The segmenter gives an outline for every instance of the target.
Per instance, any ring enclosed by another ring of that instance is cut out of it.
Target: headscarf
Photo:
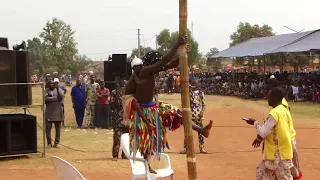
[[[156,63],[160,60],[162,59],[162,55],[157,51],[153,51],[155,50],[148,52],[143,58],[143,65],[148,66],[148,65],[152,65]]]
[[[133,60],[131,62],[131,68],[133,68],[135,66],[139,65],[143,65],[143,61],[135,56]]]

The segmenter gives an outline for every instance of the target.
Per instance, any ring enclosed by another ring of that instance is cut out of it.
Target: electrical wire
[[[81,55],[91,55],[104,54],[118,52],[126,51],[130,51],[133,49],[121,49],[123,50],[118,50],[103,52],[91,53],[87,53]]]

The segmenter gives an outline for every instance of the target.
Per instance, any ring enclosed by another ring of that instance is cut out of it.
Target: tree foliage
[[[246,22],[245,23],[241,22],[238,26],[236,32],[232,33],[230,36],[231,44],[230,42],[230,47],[240,43],[248,40],[252,38],[261,37],[273,36],[274,35],[272,27],[269,27],[271,26],[265,24],[262,26],[256,25],[258,24],[252,25],[250,23]]]
[[[179,38],[179,32],[177,31],[170,33],[170,30],[168,29],[164,29],[158,34],[157,41],[158,47],[159,45],[158,51],[162,54],[164,55],[168,53],[178,40]],[[191,34],[190,30],[188,30],[189,42],[188,41],[190,50],[188,53],[188,60],[189,66],[199,64],[199,61],[201,61],[202,55],[200,55],[199,50],[199,45],[197,41],[191,36]]]
[[[219,53],[219,49],[217,48],[211,48],[210,50],[205,56],[207,59],[206,63],[207,65],[208,66],[215,71],[217,71],[222,68],[222,63],[221,58],[209,58],[215,54]]]
[[[140,52],[142,54],[140,54],[142,58],[146,53],[149,53],[147,52],[154,50],[150,47],[146,47],[140,46]],[[133,56],[137,56],[138,58],[138,48],[134,48],[136,49],[133,49],[130,57],[133,58],[135,57]]]
[[[78,55],[77,44],[74,37],[74,32],[71,27],[71,25],[67,24],[61,20],[54,18],[50,21],[48,21],[39,36],[27,41],[27,45],[28,49],[31,53],[31,66],[33,70],[38,71],[40,75],[44,75],[44,73],[52,73],[53,70],[61,73],[70,72],[75,73],[82,70],[90,61],[86,56],[82,56]]]

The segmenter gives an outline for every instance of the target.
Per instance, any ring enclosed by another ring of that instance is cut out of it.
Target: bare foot
[[[210,133],[210,131],[212,127],[213,122],[211,119],[209,123],[206,127],[205,125],[202,135],[206,138],[208,138]]]
[[[113,160],[111,161],[117,161],[119,159],[115,157],[111,159]]]
[[[157,172],[155,170],[151,169],[150,164],[149,166],[149,172],[153,174],[157,174]]]
[[[200,150],[201,155],[202,154],[208,154],[208,152],[202,148]]]

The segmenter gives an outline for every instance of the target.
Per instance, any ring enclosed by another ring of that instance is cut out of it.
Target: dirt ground
[[[210,153],[206,155],[199,154],[197,136],[194,132],[194,138],[197,162],[197,171],[199,180],[215,179],[232,180],[238,179],[247,180],[255,180],[255,169],[262,157],[261,148],[255,150],[251,145],[255,137],[255,128],[245,124],[241,119],[243,117],[253,117],[262,120],[263,108],[252,108],[246,104],[237,103],[237,105],[227,105],[220,107],[212,106],[208,106],[205,115],[206,120],[204,124],[207,124],[209,119],[214,120],[214,125],[209,138],[205,140],[205,149]],[[300,118],[295,118],[295,127],[297,131],[297,142],[301,165],[305,179],[310,180],[314,180],[319,179],[320,169],[320,141],[316,138],[320,136],[320,130],[307,122],[311,119],[298,117]],[[93,153],[91,158],[81,160],[86,162],[91,167],[78,165],[76,158],[71,161],[88,180],[101,179],[115,180],[130,179],[131,171],[128,160],[120,160],[117,162],[112,162],[109,156],[108,160],[101,155],[96,155]],[[30,168],[26,168],[16,167],[12,165],[9,167],[3,163],[0,166],[0,179],[21,180],[19,179],[30,180],[41,180],[39,179],[53,180],[57,179],[53,168],[41,168],[41,165],[32,164],[32,157],[30,157]],[[187,180],[186,156],[177,153],[182,149],[183,143],[183,128],[181,128],[174,132],[169,132],[168,138],[171,148],[167,153],[170,155],[172,165],[175,175],[176,180]],[[96,167],[101,161],[105,162],[107,168]],[[51,161],[47,157],[45,161]],[[37,166],[37,168],[32,167]]]

